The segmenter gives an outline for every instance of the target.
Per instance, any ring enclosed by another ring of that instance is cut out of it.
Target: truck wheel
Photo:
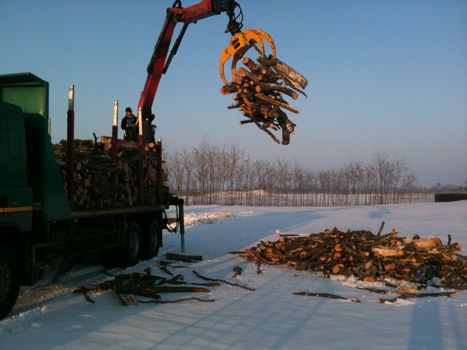
[[[145,228],[143,234],[143,238],[142,255],[143,259],[149,259],[157,256],[159,249],[160,242],[160,238],[162,234],[162,230],[160,225],[157,220],[151,220]]]
[[[6,248],[2,247],[0,250],[0,319],[1,319],[8,315],[15,303],[17,299],[19,291],[18,266],[17,260],[13,252]]]
[[[123,265],[128,266],[134,265],[140,261],[141,255],[142,238],[142,234],[140,226],[137,222],[131,222],[128,228],[127,234],[127,238],[123,262]]]

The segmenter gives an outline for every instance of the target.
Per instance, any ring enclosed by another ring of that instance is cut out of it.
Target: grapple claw
[[[232,62],[231,67],[232,77],[236,77],[236,64],[252,46],[258,47],[262,57],[265,57],[265,49],[263,40],[267,41],[271,48],[272,53],[271,53],[274,58],[276,57],[276,50],[274,42],[271,36],[265,32],[259,29],[247,29],[242,32],[237,33],[233,35],[227,47],[221,51],[221,55],[219,69],[221,78],[225,85],[228,82],[225,76],[224,67],[225,63],[232,57]]]

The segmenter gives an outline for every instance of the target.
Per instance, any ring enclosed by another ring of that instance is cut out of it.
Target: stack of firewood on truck
[[[119,140],[116,156],[116,162],[112,161],[110,138],[102,137],[99,142],[91,140],[75,140],[73,144],[74,154],[74,164],[72,194],[71,201],[75,209],[115,208],[133,206],[141,203],[138,192],[138,144],[134,142]],[[143,171],[144,175],[144,205],[151,205],[159,203],[157,188],[158,172],[161,168],[160,178],[163,182],[167,181],[167,176],[158,161],[154,147],[146,147],[144,155]],[[62,177],[66,190],[68,190],[67,167],[67,141],[62,141],[54,146],[54,153],[59,164]],[[163,201],[168,192],[168,188],[163,186],[160,200]]]
[[[300,270],[306,270],[320,272],[329,277],[333,275],[354,276],[359,280],[367,282],[382,282],[389,286],[393,286],[403,281],[411,282],[423,286],[430,285],[463,290],[467,289],[467,257],[458,253],[461,249],[460,243],[451,242],[451,235],[445,245],[438,237],[423,239],[416,235],[412,237],[399,237],[397,231],[393,230],[387,234],[381,234],[381,228],[377,235],[365,230],[344,232],[336,228],[318,233],[314,233],[304,236],[282,236],[278,241],[262,241],[257,245],[244,250],[240,255],[259,264],[288,265]]]

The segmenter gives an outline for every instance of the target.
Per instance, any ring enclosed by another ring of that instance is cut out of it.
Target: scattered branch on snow
[[[205,280],[219,282],[225,283],[229,285],[238,287],[252,291],[256,291],[254,290],[256,289],[242,285],[224,280],[220,279],[216,279],[203,276],[194,270],[192,272],[198,277]]]
[[[311,292],[299,291],[292,294],[303,296],[307,296],[320,297],[333,299],[344,300],[352,302],[359,302],[361,301],[357,298],[353,297],[345,297],[334,294],[328,293],[315,292]]]
[[[174,253],[167,252],[169,253],[166,253],[166,258],[170,260],[181,261],[190,263],[194,262],[198,262],[203,260],[202,256],[196,255],[186,255]]]

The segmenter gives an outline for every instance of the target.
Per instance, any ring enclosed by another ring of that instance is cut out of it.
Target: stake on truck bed
[[[74,179],[74,150],[73,146],[74,140],[74,85],[71,85],[68,92],[68,100],[67,123],[67,153],[68,157],[67,168],[68,198],[72,198]]]

